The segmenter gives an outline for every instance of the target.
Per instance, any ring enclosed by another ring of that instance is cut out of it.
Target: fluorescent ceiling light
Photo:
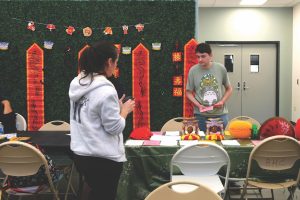
[[[268,1],[266,0],[241,0],[240,5],[262,5],[266,3]]]

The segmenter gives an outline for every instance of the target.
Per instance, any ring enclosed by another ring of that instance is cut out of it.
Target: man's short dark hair
[[[210,45],[206,43],[199,43],[196,48],[195,51],[195,53],[204,53],[211,54],[212,52]]]

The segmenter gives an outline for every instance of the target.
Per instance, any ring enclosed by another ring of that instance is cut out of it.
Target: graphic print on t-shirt
[[[200,83],[200,100],[201,104],[207,106],[211,106],[218,102],[219,100],[219,91],[217,79],[211,74],[206,74],[201,78]]]

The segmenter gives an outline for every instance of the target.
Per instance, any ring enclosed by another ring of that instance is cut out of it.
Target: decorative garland
[[[42,49],[35,43],[27,49],[26,54],[27,79],[27,100],[28,122],[28,131],[35,131],[39,129],[44,123],[44,74],[43,70],[44,66],[44,54]]]
[[[187,81],[189,71],[192,66],[198,63],[197,58],[195,54],[195,49],[197,45],[197,41],[195,39],[191,39],[184,47],[184,87],[183,108],[183,116],[186,117],[192,117],[193,115],[193,106],[190,102],[186,96],[186,92],[185,92]]]
[[[133,112],[133,129],[140,127],[146,127],[150,128],[150,90],[149,81],[150,77],[149,68],[150,67],[149,62],[149,50],[141,43],[133,50],[132,55],[132,92],[133,96],[135,99],[135,108]]]

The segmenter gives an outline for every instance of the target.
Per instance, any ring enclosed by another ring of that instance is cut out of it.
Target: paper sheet
[[[189,145],[198,144],[198,140],[182,140],[180,141],[179,142],[180,146],[184,146]]]
[[[221,140],[221,143],[225,146],[240,146],[240,143],[236,140]]]
[[[180,131],[166,131],[165,134],[165,136],[179,136],[180,135]]]
[[[178,142],[175,140],[176,141],[168,140],[163,140],[162,142],[161,140],[160,146],[178,146]]]
[[[145,140],[143,144],[143,146],[160,146],[160,141],[152,140]]]
[[[145,140],[130,140],[130,139],[126,141],[125,146],[139,146],[143,145],[144,141]]]

